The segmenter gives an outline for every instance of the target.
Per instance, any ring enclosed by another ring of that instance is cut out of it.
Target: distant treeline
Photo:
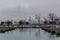
[[[57,17],[55,13],[49,13],[47,17],[45,18],[44,16],[43,20],[44,18],[43,24],[56,24],[54,25],[59,24],[60,24],[60,17]],[[29,22],[24,20],[25,21],[21,20],[17,22],[12,23],[14,22],[12,21],[6,20],[8,21],[1,21],[0,25],[14,25],[12,24],[19,25],[24,25],[24,24],[26,25],[31,24]],[[38,23],[36,23],[40,25],[41,23],[40,24],[41,20],[40,22],[41,18],[41,15],[37,15],[39,14],[35,15],[35,19],[36,19]],[[48,19],[47,20],[47,18],[48,18]],[[34,24],[35,24],[35,23],[34,22]]]
[[[24,25],[24,24],[28,25],[30,23],[28,22],[19,20],[21,21],[17,22],[12,23],[14,22],[7,20],[9,21],[1,21],[0,25],[8,25],[6,26],[13,25]]]

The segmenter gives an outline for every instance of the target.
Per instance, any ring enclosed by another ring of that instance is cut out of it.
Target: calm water
[[[60,37],[58,37],[55,35],[53,35],[40,29],[41,28],[26,28],[22,29],[23,28],[19,29],[18,29],[4,33],[0,33],[0,40],[60,40]]]

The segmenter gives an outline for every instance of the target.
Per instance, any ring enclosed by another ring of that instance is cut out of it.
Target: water
[[[0,40],[60,40],[60,37],[55,36],[57,35],[52,35],[52,34],[44,31],[39,28],[22,28],[24,29],[21,28],[19,29],[18,29],[4,33],[0,33]]]

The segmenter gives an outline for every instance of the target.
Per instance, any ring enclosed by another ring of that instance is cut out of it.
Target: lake
[[[15,29],[15,30],[3,33],[0,33],[0,40],[60,40],[60,37],[47,32],[46,32],[43,30],[39,28],[19,28]]]

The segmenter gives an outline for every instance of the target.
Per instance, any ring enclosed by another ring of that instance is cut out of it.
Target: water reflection
[[[56,35],[54,35],[50,34],[49,37],[50,40],[55,40]]]
[[[60,40],[60,37],[56,37],[56,35],[52,35],[52,34],[44,31],[39,28],[18,28],[18,29],[8,32],[4,34],[1,34],[0,32],[0,40]]]
[[[60,37],[60,35],[56,35],[56,37]]]
[[[27,32],[29,30],[26,28],[19,28],[19,32]]]
[[[38,29],[35,34],[37,37],[40,37],[40,29]]]
[[[40,29],[32,28],[19,28],[19,32],[40,32]]]
[[[25,30],[23,28],[19,28],[19,31],[22,32]]]

